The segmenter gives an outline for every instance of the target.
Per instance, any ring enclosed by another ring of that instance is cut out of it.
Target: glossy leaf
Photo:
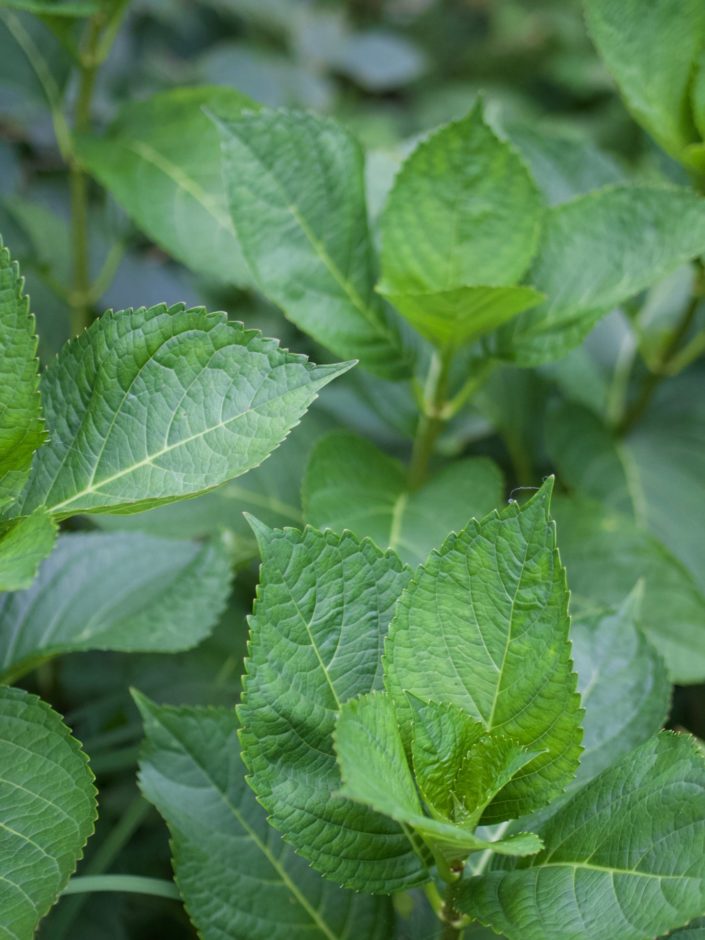
[[[203,108],[216,109],[222,114],[234,118],[244,110],[259,107],[252,100],[229,87],[197,86],[163,92],[125,107],[104,137],[81,137],[78,144],[80,158],[87,168],[109,191],[143,231],[171,255],[200,274],[242,286],[251,285],[251,276],[230,216],[222,176],[218,133]]]
[[[43,376],[42,391],[51,439],[35,457],[30,480],[19,502],[25,514],[42,504],[59,518],[83,512],[119,511],[132,512],[200,493],[241,474],[262,462],[295,426],[320,389],[349,366],[316,366],[237,323],[227,321],[224,314],[164,305],[105,314],[65,348]]]
[[[371,443],[343,431],[332,433],[321,440],[313,450],[303,483],[304,514],[307,521],[318,528],[331,528],[339,533],[348,528],[361,536],[368,536],[380,546],[394,549],[407,562],[418,563],[452,531],[462,528],[472,516],[481,517],[500,504],[502,497],[502,477],[496,465],[482,457],[455,462],[443,469],[419,490],[411,491],[408,486],[406,469],[397,461],[384,454]]]
[[[73,872],[94,826],[96,805],[93,777],[82,749],[60,717],[48,704],[20,689],[0,687],[0,765],[3,769],[0,781],[0,918],[3,935],[14,940],[31,940],[40,921],[57,899]]]
[[[552,483],[550,479],[523,508],[514,503],[478,522],[474,520],[458,535],[451,535],[417,572],[398,602],[385,648],[385,683],[394,701],[408,741],[411,733],[407,692],[423,699],[458,706],[484,725],[488,732],[498,730],[531,751],[543,752],[516,775],[487,809],[482,820],[487,823],[522,816],[554,799],[572,779],[578,764],[581,737],[579,701],[570,656],[566,577],[555,546],[555,528],[548,513]]]
[[[56,525],[49,514],[40,508],[36,510],[30,515],[0,523],[0,591],[13,591],[29,587],[36,575],[40,563],[52,550],[56,536]]]
[[[219,119],[226,187],[234,223],[257,287],[297,325],[339,356],[359,359],[367,368],[388,378],[407,377],[412,362],[403,346],[398,327],[373,290],[375,277],[373,251],[368,229],[364,189],[362,149],[346,130],[326,118],[298,112],[270,111],[245,115],[237,120]]]
[[[390,899],[359,896],[322,881],[273,831],[246,782],[240,758],[234,716],[230,709],[160,707],[137,693],[136,700],[144,720],[146,739],[140,762],[140,785],[146,797],[155,805],[169,826],[176,880],[191,919],[204,940],[286,940],[293,938],[320,938],[342,940],[355,935],[384,940],[391,935],[392,915]]]
[[[464,884],[455,898],[458,908],[506,935],[509,940],[615,940],[651,940],[657,934],[681,926],[699,914],[705,904],[705,876],[702,865],[702,848],[705,837],[705,759],[691,738],[664,732],[632,752],[574,796],[540,831],[547,847],[538,855],[514,862],[496,861],[489,872]]]
[[[275,827],[285,833],[287,841],[320,872],[343,885],[373,892],[388,892],[427,880],[427,870],[401,826],[383,816],[338,796],[340,781],[332,737],[340,706],[350,699],[382,686],[381,650],[394,604],[410,576],[398,558],[347,532],[342,536],[310,529],[267,530],[261,523],[254,524],[262,558],[259,589],[253,615],[243,697],[239,710],[244,761],[249,768],[251,785]]]
[[[57,653],[94,649],[156,652],[177,651],[191,648],[209,634],[225,606],[231,583],[227,552],[219,544],[167,540],[137,533],[87,533],[60,535],[55,553],[43,564],[38,577],[28,590],[0,596],[0,675],[19,673]]]

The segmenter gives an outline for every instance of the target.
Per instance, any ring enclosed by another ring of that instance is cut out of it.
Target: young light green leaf
[[[473,851],[487,849],[490,845],[497,854],[521,855],[530,854],[540,851],[541,843],[533,833],[520,833],[508,839],[490,843],[474,835],[472,830],[424,815],[413,777],[409,768],[391,699],[384,693],[372,692],[342,704],[335,732],[335,745],[343,784],[340,795],[364,804],[415,830],[441,856],[449,858],[463,857]]]
[[[692,738],[664,732],[641,746],[581,790],[539,831],[547,847],[535,857],[509,862],[497,859],[488,873],[463,883],[455,898],[457,908],[505,935],[510,940],[615,940],[651,940],[657,934],[677,928],[700,914],[705,906],[705,875],[702,862],[705,839],[705,760]]]
[[[382,816],[337,795],[341,786],[332,737],[339,709],[345,701],[382,685],[380,653],[394,605],[410,575],[393,552],[384,553],[368,540],[361,541],[350,533],[266,529],[261,523],[253,523],[262,555],[260,583],[251,624],[251,635],[240,715],[243,756],[251,774],[250,782],[275,827],[285,832],[287,841],[323,875],[349,887],[375,892],[389,892],[425,881],[429,873],[403,828]]]
[[[538,244],[543,206],[541,198],[526,167],[511,145],[499,139],[484,121],[481,107],[476,106],[466,118],[441,128],[416,147],[400,169],[381,219],[382,255],[382,290],[389,293],[442,292],[471,285],[511,286],[517,283],[526,271]]]
[[[545,296],[530,287],[499,287],[465,286],[439,291],[415,292],[401,292],[383,287],[379,290],[421,334],[440,347],[458,347],[472,342],[502,325],[524,311],[536,306]]]
[[[202,544],[157,538],[139,533],[88,533],[60,535],[55,553],[43,564],[38,577],[28,590],[0,596],[0,677],[5,681],[58,653],[93,649],[153,652],[179,651],[193,647],[210,633],[226,604],[231,582],[227,551],[216,542]]]
[[[69,879],[92,831],[97,813],[93,777],[83,751],[59,716],[48,704],[20,689],[1,687],[0,692],[0,809],[0,922],[3,935],[10,940],[31,940],[40,920],[48,911]]]
[[[420,568],[398,601],[385,648],[385,684],[395,703],[408,742],[411,732],[407,691],[423,699],[456,705],[484,724],[487,731],[499,730],[530,751],[543,751],[521,770],[490,805],[482,818],[487,823],[516,818],[550,802],[567,786],[576,771],[580,752],[580,706],[571,666],[565,573],[559,559],[549,509],[552,484],[552,479],[523,507],[513,504],[479,522],[473,520],[459,535],[452,535]]]
[[[407,473],[402,464],[379,451],[374,445],[348,432],[336,431],[322,439],[313,450],[303,483],[302,494],[305,520],[318,528],[331,528],[339,532],[349,528],[361,536],[368,536],[380,546],[393,548],[407,562],[418,563],[452,531],[462,528],[472,516],[481,517],[500,504],[502,497],[502,480],[500,470],[487,458],[475,458],[456,462],[443,469],[419,490],[411,491],[408,485]]]
[[[157,807],[169,826],[176,880],[191,919],[204,940],[296,940],[300,939],[343,940],[352,936],[386,940],[391,935],[393,915],[389,898],[351,894],[321,880],[273,831],[246,782],[239,752],[234,716],[230,709],[183,708],[159,707],[141,695],[134,694],[145,724],[146,740],[140,760],[140,785],[145,796]]]
[[[0,591],[15,591],[29,587],[36,575],[40,563],[51,551],[54,545],[57,527],[51,516],[39,507],[31,515],[0,522]]]
[[[0,504],[17,495],[29,469],[33,454],[44,440],[45,436],[40,407],[37,349],[34,321],[29,309],[29,298],[24,294],[19,269],[0,239],[0,375]]]
[[[219,313],[207,313],[204,309],[160,306],[106,313],[64,349],[42,378],[42,390],[51,439],[36,456],[27,486],[18,503],[25,514],[42,505],[59,518],[82,512],[133,512],[203,492],[260,464],[297,423],[320,389],[350,365],[315,366],[302,356],[289,353],[270,340]]]
[[[339,355],[359,359],[365,367],[387,378],[403,378],[409,375],[412,360],[403,347],[398,326],[373,291],[375,277],[373,251],[368,229],[363,178],[363,155],[359,144],[340,126],[326,118],[298,112],[266,111],[231,120],[219,115],[226,189],[235,226],[257,286],[299,327]]]
[[[655,647],[664,658],[672,681],[685,683],[702,681],[705,676],[705,596],[687,570],[657,539],[640,529],[627,517],[593,500],[560,498],[554,501],[553,511],[557,521],[561,554],[570,573],[573,615],[580,621],[584,612],[616,607],[634,586],[635,575],[644,579],[644,598],[641,617],[641,626]]]
[[[202,109],[211,108],[228,117],[236,117],[245,109],[253,109],[259,106],[232,88],[209,86],[173,89],[127,105],[104,137],[82,136],[77,143],[79,157],[88,170],[116,199],[140,228],[171,255],[198,273],[241,286],[251,286],[252,278],[230,216],[222,175],[218,133]]]
[[[686,147],[696,140],[689,103],[689,90],[695,64],[705,45],[705,8],[699,0],[649,0],[648,4],[640,0],[584,0],[588,28],[600,54],[616,81],[627,106],[635,118],[669,153],[678,158]]]
[[[500,329],[492,348],[497,355],[525,366],[536,365],[562,355],[581,341],[603,315],[693,258],[705,252],[705,201],[688,189],[663,185],[612,186],[549,209],[538,254],[529,276],[531,283],[548,297],[546,301]]]

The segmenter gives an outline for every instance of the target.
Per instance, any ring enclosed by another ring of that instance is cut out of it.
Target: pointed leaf
[[[500,356],[526,366],[557,358],[579,344],[602,316],[643,289],[655,283],[686,262],[705,252],[705,201],[688,189],[662,185],[613,186],[549,209],[537,258],[529,275],[530,283],[548,297],[546,301],[505,326],[499,332],[494,350]]]
[[[56,900],[72,874],[86,842],[92,832],[96,815],[95,788],[85,754],[57,713],[46,703],[21,689],[0,687],[0,820],[0,922],[4,935],[15,940],[31,940],[39,922]]]
[[[230,216],[222,175],[218,133],[203,108],[217,109],[220,114],[235,117],[244,110],[258,108],[257,104],[232,88],[209,86],[169,90],[130,104],[123,109],[104,137],[81,137],[78,141],[78,155],[89,171],[115,198],[140,228],[167,252],[200,275],[207,275],[219,281],[249,287],[252,278]]]
[[[45,435],[40,410],[37,344],[34,322],[29,309],[29,299],[23,292],[23,281],[19,273],[19,269],[0,239],[0,379],[0,509],[4,501],[17,495],[29,469],[33,453],[44,442]]]
[[[5,680],[58,653],[93,649],[162,652],[190,649],[208,635],[224,608],[230,588],[230,572],[227,551],[218,544],[168,540],[135,533],[61,535],[54,553],[43,565],[37,579],[28,590],[0,595],[0,674]]]
[[[525,165],[510,144],[500,140],[485,122],[479,105],[465,118],[441,128],[417,146],[399,171],[381,219],[382,255],[382,283],[384,292],[413,293],[450,290],[471,285],[509,286],[517,283],[526,271],[537,246],[544,203]]]
[[[485,458],[474,458],[453,463],[444,468],[419,490],[409,490],[407,472],[401,463],[384,454],[370,442],[344,431],[338,431],[324,437],[313,449],[303,484],[302,495],[305,519],[318,528],[331,528],[339,532],[349,528],[361,536],[370,536],[379,546],[393,548],[406,561],[417,564],[452,531],[462,528],[472,516],[481,517],[500,504],[503,490],[501,473],[494,463]]]
[[[41,504],[60,518],[80,512],[135,511],[203,492],[260,464],[299,420],[320,389],[349,366],[316,366],[219,313],[206,313],[205,309],[161,306],[106,313],[64,349],[44,375],[41,383],[51,440],[38,453],[20,503],[25,514]]]
[[[257,286],[299,327],[338,355],[359,359],[367,368],[388,378],[404,378],[410,373],[411,360],[403,348],[398,328],[373,291],[375,275],[372,246],[368,230],[363,173],[363,155],[359,144],[340,126],[326,118],[298,112],[267,111],[231,120],[219,118],[226,186],[234,223]]]
[[[343,536],[312,530],[269,530],[258,522],[255,527],[262,557],[260,583],[251,626],[251,636],[243,698],[239,712],[242,725],[241,740],[252,787],[277,828],[286,833],[287,841],[321,873],[347,886],[369,891],[387,892],[421,882],[429,875],[402,828],[379,814],[337,796],[341,784],[331,736],[341,704],[381,685],[380,653],[394,604],[410,576],[398,558],[346,532]]]
[[[354,895],[323,881],[270,829],[265,814],[246,783],[238,745],[234,715],[230,709],[181,708],[159,707],[138,693],[135,697],[144,721],[146,740],[140,760],[140,785],[145,796],[157,807],[170,829],[175,877],[189,914],[200,935],[209,940],[285,940],[301,938],[340,940],[355,935],[384,940],[391,934],[392,915],[390,899]]]
[[[511,940],[615,940],[651,940],[656,935],[685,924],[705,908],[705,876],[702,863],[705,840],[705,760],[692,738],[663,733],[632,752],[574,796],[540,831],[547,848],[536,856],[515,862],[495,861],[492,871],[463,883],[455,899],[458,909],[480,919]]]
[[[56,537],[56,525],[49,514],[40,508],[36,510],[30,515],[7,521],[0,521],[0,591],[14,591],[29,587],[36,575],[41,561],[52,551]]]
[[[473,521],[458,535],[452,535],[419,569],[397,604],[385,649],[385,680],[409,739],[409,708],[405,691],[424,699],[456,705],[484,724],[487,731],[499,730],[530,751],[544,751],[514,777],[483,815],[484,823],[519,817],[549,802],[569,783],[577,768],[581,739],[579,699],[575,690],[576,678],[571,669],[565,574],[555,546],[555,528],[549,517],[551,480],[523,507],[513,504],[479,522]]]
[[[688,144],[696,140],[689,105],[689,88],[695,62],[705,43],[705,8],[699,0],[649,0],[648,4],[640,0],[584,0],[588,28],[600,54],[617,83],[626,105],[633,115],[666,150],[677,157]]]

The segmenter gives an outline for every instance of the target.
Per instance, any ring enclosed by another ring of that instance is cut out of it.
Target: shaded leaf
[[[56,525],[49,514],[40,507],[30,515],[6,521],[0,521],[0,591],[14,591],[29,587],[36,575],[40,563],[52,550],[56,536]]]

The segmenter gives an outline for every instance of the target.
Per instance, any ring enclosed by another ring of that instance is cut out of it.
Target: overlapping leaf
[[[383,940],[391,935],[393,917],[390,900],[351,893],[324,881],[274,833],[246,782],[238,746],[235,717],[230,709],[181,708],[159,707],[142,696],[136,697],[145,725],[146,740],[140,763],[140,785],[146,797],[156,806],[170,827],[175,877],[189,914],[204,940],[288,940],[292,938],[321,938],[339,940],[354,936]]]
[[[349,366],[316,366],[237,323],[228,322],[224,314],[161,305],[150,308],[106,313],[64,349],[42,378],[42,392],[51,440],[37,453],[29,481],[19,503],[24,514],[43,504],[53,514],[63,518],[79,512],[136,511],[203,492],[258,465],[286,436],[315,397],[319,389]]]
[[[49,514],[40,507],[30,515],[0,522],[0,591],[14,591],[28,587],[36,575],[40,563],[52,550],[56,536],[56,525]]]

